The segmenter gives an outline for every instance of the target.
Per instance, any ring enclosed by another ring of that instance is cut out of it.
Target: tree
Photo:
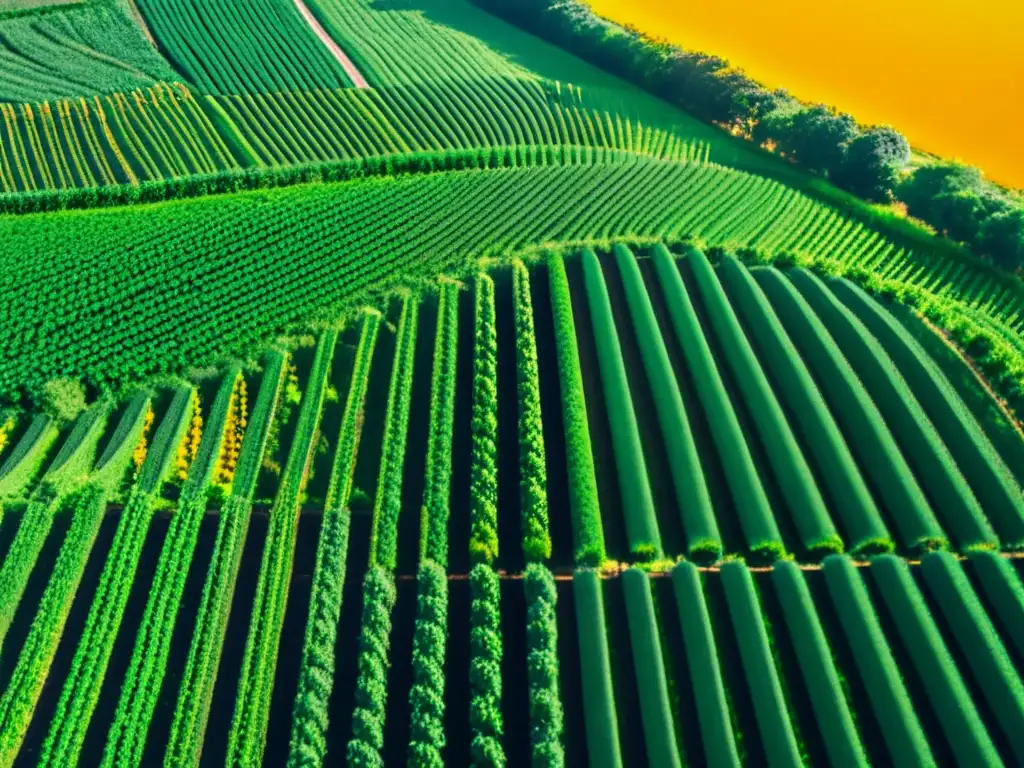
[[[43,410],[60,423],[68,423],[74,420],[85,407],[86,403],[85,392],[81,383],[73,379],[67,378],[59,378],[47,382],[43,387],[41,402]]]
[[[1013,208],[991,215],[983,224],[979,236],[979,244],[982,251],[991,257],[996,264],[1011,271],[1024,267],[1024,208]]]
[[[782,147],[789,152],[805,167],[811,170],[822,172],[831,172],[840,168],[845,158],[847,146],[860,132],[853,118],[847,114],[840,114],[824,105],[819,104],[794,114],[792,125],[792,132]]]
[[[910,146],[902,135],[890,127],[884,126],[873,128],[859,135],[850,142],[842,165],[832,177],[836,183],[853,193],[872,201],[887,202],[891,200],[900,172],[910,160]]]
[[[907,205],[908,213],[932,224],[938,229],[946,229],[937,223],[933,207],[934,202],[940,194],[965,190],[981,193],[984,180],[979,169],[969,166],[953,163],[947,163],[922,167],[918,169],[897,188],[897,197]]]

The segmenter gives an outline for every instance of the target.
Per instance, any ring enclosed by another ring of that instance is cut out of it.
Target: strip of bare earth
[[[331,37],[327,33],[302,0],[294,0],[295,5],[307,23],[319,39],[328,49],[347,74],[356,88],[366,89],[370,86],[351,60]]]

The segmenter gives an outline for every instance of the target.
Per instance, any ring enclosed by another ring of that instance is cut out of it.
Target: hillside
[[[0,16],[0,276],[0,678],[0,766],[369,765],[1014,765],[1024,761],[1024,430],[1024,289],[1015,277],[838,203],[802,172],[463,2],[352,0],[80,0]]]

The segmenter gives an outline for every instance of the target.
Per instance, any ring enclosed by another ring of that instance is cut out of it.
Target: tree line
[[[474,0],[478,5],[570,51],[605,70],[629,80],[707,122],[717,124],[772,148],[808,171],[825,176],[837,186],[873,203],[903,202],[909,214],[931,225],[937,232],[964,244],[1010,272],[1024,267],[1024,199],[984,179],[979,169],[948,161],[907,172],[911,150],[905,137],[889,126],[860,126],[852,116],[825,105],[800,102],[783,89],[769,89],[721,57],[688,50],[600,17],[583,0]]]

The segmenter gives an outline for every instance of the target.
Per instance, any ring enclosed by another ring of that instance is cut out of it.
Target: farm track
[[[366,89],[371,87],[352,61],[336,42],[332,39],[302,0],[294,0],[294,4],[303,18],[317,37],[327,48],[352,81],[355,88]]]

